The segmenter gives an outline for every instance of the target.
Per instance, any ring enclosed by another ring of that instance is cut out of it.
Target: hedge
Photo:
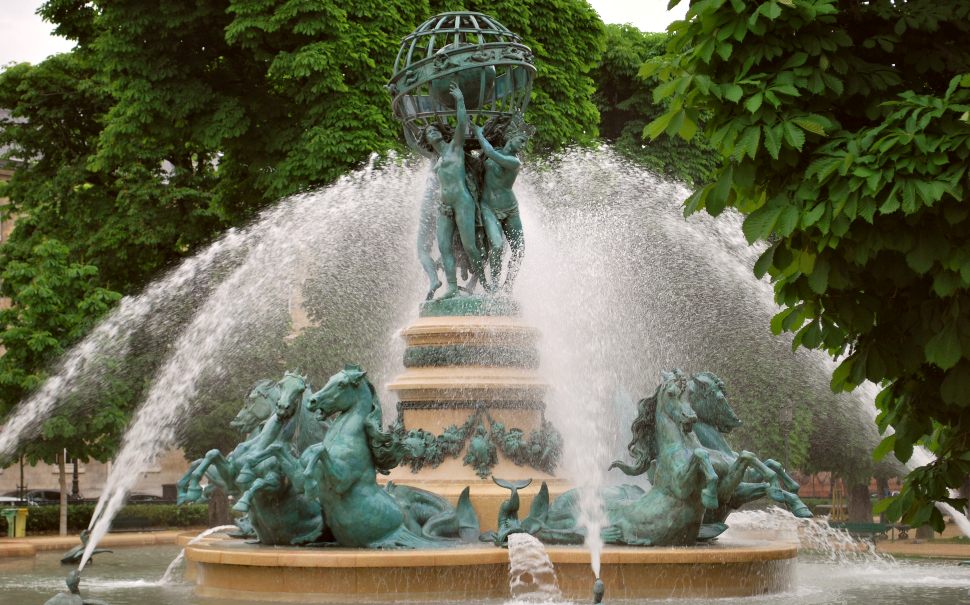
[[[115,528],[154,528],[204,526],[208,524],[208,507],[204,504],[193,504],[180,506],[173,504],[132,504],[122,508],[112,525]],[[40,534],[59,531],[59,505],[28,506],[27,533],[32,534]],[[87,528],[95,507],[94,503],[68,504],[68,530],[74,533]],[[5,519],[0,518],[0,535],[6,535],[7,527]]]

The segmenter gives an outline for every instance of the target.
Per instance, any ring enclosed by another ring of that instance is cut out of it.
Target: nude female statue
[[[517,200],[512,188],[522,164],[517,155],[527,142],[533,130],[519,118],[516,118],[491,136],[500,150],[495,149],[479,126],[472,127],[486,157],[484,164],[484,182],[480,205],[483,224],[489,244],[488,256],[490,269],[490,278],[493,288],[497,286],[502,264],[501,257],[505,240],[509,242],[511,253],[503,289],[510,292],[524,255],[524,238]]]
[[[446,131],[451,129],[443,124],[430,124],[422,133],[420,142],[435,151],[439,157],[434,167],[440,189],[440,210],[437,219],[436,237],[448,288],[441,298],[452,298],[459,294],[457,280],[455,255],[452,246],[456,227],[463,248],[470,262],[472,273],[485,285],[483,258],[476,241],[476,201],[467,186],[464,148],[465,134],[469,120],[460,88],[453,82],[448,92],[455,98],[457,123],[449,143],[445,138]]]

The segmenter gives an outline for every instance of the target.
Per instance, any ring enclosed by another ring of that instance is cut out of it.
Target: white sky
[[[34,13],[44,0],[0,0],[0,68],[14,62],[40,62],[50,55],[70,50],[73,44],[65,39],[52,36],[50,24],[44,22]],[[598,11],[606,23],[630,23],[645,31],[663,31],[671,21],[682,18],[689,3],[685,0],[675,10],[668,13],[665,9],[668,0],[589,0],[591,5]]]

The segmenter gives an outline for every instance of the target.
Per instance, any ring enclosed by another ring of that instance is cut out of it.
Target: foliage
[[[78,2],[74,0],[48,0],[39,11],[60,34],[78,42],[75,50],[35,65],[15,65],[0,74],[0,106],[10,109],[14,118],[0,125],[0,145],[22,160],[12,180],[0,192],[12,201],[4,210],[18,219],[13,235],[0,250],[0,271],[18,261],[39,270],[47,266],[37,251],[57,239],[87,273],[77,279],[90,283],[104,305],[85,299],[86,291],[64,290],[65,320],[77,322],[70,330],[50,331],[45,350],[28,349],[5,360],[17,389],[0,393],[0,417],[41,379],[43,368],[80,336],[118,295],[136,293],[163,270],[194,252],[226,227],[243,223],[282,196],[326,184],[364,162],[372,154],[403,148],[401,129],[392,119],[385,85],[401,38],[435,11],[461,7],[452,1],[396,0],[377,4],[362,0],[334,3],[296,0],[283,4],[251,0]],[[556,148],[573,141],[592,142],[598,121],[589,74],[602,45],[602,23],[583,0],[469,2],[467,8],[487,11],[524,36],[536,52],[541,84],[528,116],[542,131],[537,148]],[[143,351],[129,383],[115,385],[99,396],[116,403],[77,402],[44,430],[51,440],[76,436],[90,444],[115,431],[160,361],[164,345]],[[223,391],[240,397],[260,374],[240,379],[199,405],[219,417],[200,425],[211,429],[229,414]],[[7,287],[15,312],[7,313],[10,331],[34,329],[20,324],[31,312],[26,293]],[[71,425],[70,418],[98,410],[87,423]],[[95,456],[109,455],[111,443],[105,438]],[[189,440],[201,444],[200,435],[188,427]]]
[[[664,112],[666,103],[653,103],[652,90],[659,84],[656,77],[640,77],[639,72],[643,63],[664,54],[668,35],[660,33],[645,33],[630,25],[608,24],[606,28],[606,46],[593,76],[597,89],[595,99],[601,117],[600,126],[601,136],[625,156],[637,161],[658,174],[694,185],[704,184],[716,166],[719,157],[706,142],[702,134],[698,134],[690,141],[663,133],[651,142],[644,134],[644,127]]]
[[[157,528],[206,526],[208,510],[205,504],[192,504],[178,506],[174,504],[133,504],[122,507],[115,520],[119,527],[129,522],[140,527],[150,527]],[[59,528],[59,506],[54,505],[28,507],[27,529],[29,534],[37,534],[57,532]],[[87,528],[95,507],[94,503],[69,504],[67,508],[68,530],[77,532]],[[6,532],[6,522],[0,517],[0,532]]]
[[[47,365],[64,351],[64,347],[78,339],[99,316],[118,298],[118,294],[96,286],[92,282],[97,273],[97,267],[70,262],[68,248],[55,240],[47,240],[32,247],[29,262],[12,256],[6,246],[0,293],[17,301],[15,305],[0,311],[0,344],[5,350],[0,359],[0,410],[15,403],[44,380]],[[75,415],[70,407],[45,420],[40,437],[28,443],[25,452],[31,462],[41,459],[53,463],[64,448],[68,448],[73,456],[84,458],[91,456],[104,460],[108,457],[125,424],[125,401],[111,400],[85,415]]]
[[[763,460],[770,458],[782,463],[788,469],[802,469],[809,468],[811,459],[810,451],[815,433],[813,425],[813,413],[810,407],[801,405],[793,406],[790,422],[779,422],[780,412],[777,406],[751,402],[744,408],[743,425],[731,433],[727,438],[736,451],[747,450],[754,452]]]
[[[651,135],[678,134],[690,140],[704,115],[707,138],[730,161],[686,202],[686,214],[704,209],[715,216],[730,206],[746,215],[743,230],[749,241],[767,240],[771,243],[754,267],[758,277],[769,273],[775,285],[776,300],[786,308],[772,320],[772,330],[794,332],[793,345],[825,350],[842,361],[831,378],[833,390],[850,390],[867,380],[884,385],[877,399],[879,428],[896,430],[878,447],[877,456],[893,451],[900,460],[909,460],[915,444],[923,442],[939,459],[910,473],[901,495],[885,503],[889,517],[942,528],[942,517],[931,502],[949,500],[947,487],[958,487],[970,472],[970,415],[970,325],[967,290],[970,285],[970,238],[967,181],[970,152],[970,47],[962,43],[970,32],[970,4],[956,0],[926,1],[772,0],[754,3],[737,0],[692,1],[686,20],[673,25],[668,57],[651,63],[642,73],[662,78],[654,98],[670,100],[669,110],[647,126]]]

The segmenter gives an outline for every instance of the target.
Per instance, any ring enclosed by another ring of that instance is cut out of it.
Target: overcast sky
[[[34,13],[44,0],[0,0],[0,67],[13,62],[40,62],[49,55],[70,50],[73,44],[65,39],[52,36],[50,24],[44,22]],[[663,31],[670,22],[683,17],[688,4],[686,0],[676,9],[668,13],[665,9],[668,0],[590,0],[590,4],[598,11],[606,23],[630,23],[645,31]]]

